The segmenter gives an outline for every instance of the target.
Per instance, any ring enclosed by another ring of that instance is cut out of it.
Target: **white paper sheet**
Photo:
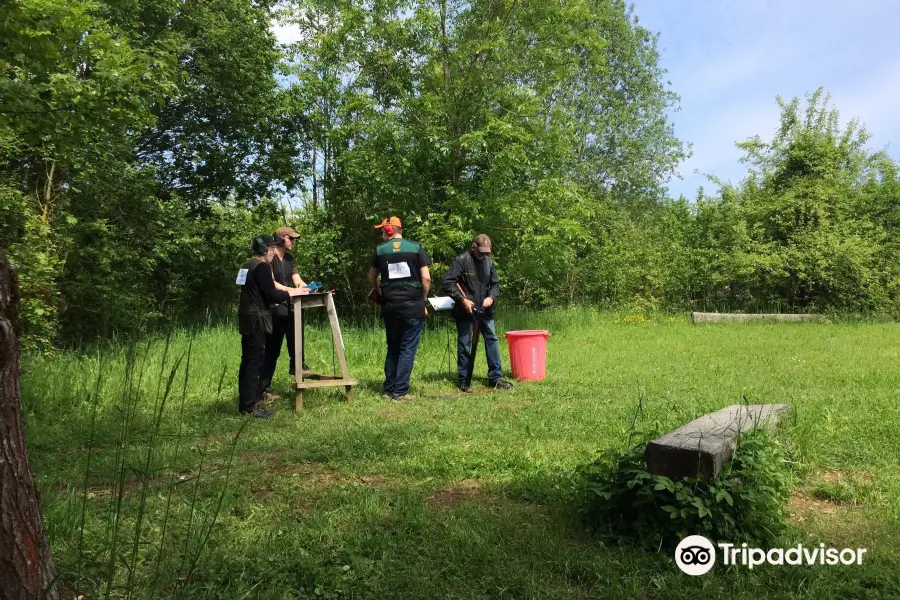
[[[406,262],[402,262],[398,263],[392,263],[388,265],[388,273],[389,279],[409,278],[411,276],[411,272],[409,266]]]
[[[438,311],[443,310],[447,310],[452,309],[455,304],[454,300],[450,297],[429,297],[428,300],[434,310]]]

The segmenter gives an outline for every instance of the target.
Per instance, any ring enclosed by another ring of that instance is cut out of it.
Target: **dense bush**
[[[649,473],[644,458],[645,442],[638,443],[621,454],[611,450],[593,463],[582,468],[579,473],[587,488],[587,503],[584,510],[590,524],[600,532],[656,549],[662,546],[673,547],[687,535],[702,535],[712,540],[765,545],[773,543],[786,525],[785,505],[788,499],[791,474],[788,458],[777,440],[759,429],[741,436],[737,445],[732,460],[725,464],[716,479],[709,483],[693,479],[674,481],[667,477]]]

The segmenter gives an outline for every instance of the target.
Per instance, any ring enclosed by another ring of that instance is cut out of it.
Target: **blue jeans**
[[[482,318],[480,326],[480,336],[483,340],[488,367],[488,379],[490,384],[494,385],[502,379],[502,369],[498,338],[495,329],[494,319]],[[470,364],[469,358],[471,349],[474,325],[474,318],[458,318],[456,322],[458,337],[458,374],[461,385],[465,384],[469,369],[474,369],[474,363]]]
[[[389,316],[384,317],[388,349],[384,366],[385,380],[383,386],[384,391],[395,397],[406,395],[409,391],[410,379],[418,346],[424,329],[425,318],[414,318],[408,319]]]

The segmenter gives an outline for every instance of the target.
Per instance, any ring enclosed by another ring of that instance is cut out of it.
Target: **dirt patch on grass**
[[[483,507],[489,505],[489,498],[483,489],[483,481],[478,479],[467,479],[456,483],[446,488],[438,490],[429,495],[428,500],[429,504],[440,507],[453,509],[467,501],[473,501]]]
[[[859,545],[865,545],[872,540],[872,526],[858,510],[853,510],[843,504],[811,496],[801,492],[796,492],[791,495],[787,508],[790,519],[801,529],[814,537],[838,547],[849,547]]]
[[[301,462],[297,463],[285,463],[271,466],[267,469],[266,476],[253,490],[254,497],[260,500],[264,500],[283,491],[284,487],[283,478],[297,478],[304,488],[311,488],[319,492],[326,491],[336,485],[347,482],[348,478],[336,470],[322,463],[312,462]]]
[[[319,490],[326,490],[337,484],[348,481],[347,477],[326,463],[294,459],[288,450],[279,449],[268,451],[251,451],[241,454],[241,460],[248,463],[259,462],[265,463],[261,467],[266,483],[261,486],[259,493],[254,491],[254,495],[262,499],[277,491],[277,480],[288,477],[301,479],[304,485]]]
[[[871,483],[874,477],[871,471],[863,470],[850,472],[846,472],[835,470],[827,470],[820,473],[821,480],[827,483],[836,483],[845,482],[858,484],[859,483]]]
[[[326,463],[298,459],[287,449],[251,450],[243,452],[234,458],[230,468],[232,477],[228,487],[244,489],[259,500],[266,500],[281,493],[287,485],[296,485],[319,492],[326,491],[336,485],[352,483],[381,488],[386,488],[392,485],[380,475],[372,473],[359,476],[346,475]],[[200,476],[200,486],[223,482],[227,469],[228,456],[220,456],[209,459],[203,466],[201,471],[196,468],[182,470],[175,475],[170,472],[146,478],[131,476],[120,482],[97,480],[90,482],[87,490],[89,500],[121,497],[127,499],[138,497],[143,487],[147,487],[148,493],[168,486],[189,483]],[[66,491],[69,484],[57,482],[48,487],[58,493]],[[286,478],[292,478],[297,484],[285,483]]]
[[[247,451],[234,458],[229,468],[227,455],[210,458],[202,467],[202,471],[198,468],[183,469],[175,476],[170,471],[164,474],[150,477],[129,477],[121,482],[96,481],[89,483],[88,490],[88,499],[103,499],[120,496],[125,499],[137,496],[145,485],[149,490],[189,482],[197,477],[201,478],[200,485],[204,486],[216,481],[222,481],[229,469],[232,473],[232,480],[229,486],[242,485],[235,482],[235,477],[239,478],[248,471],[258,467],[262,475],[289,476],[305,477],[305,482],[319,489],[326,489],[337,483],[348,479],[325,463],[293,460],[289,450],[278,449],[269,451]],[[250,492],[260,499],[264,499],[277,492],[277,488],[264,478],[251,478],[255,483],[251,485]],[[66,484],[56,483],[51,485],[52,490],[61,491],[67,489]]]
[[[866,498],[871,490],[874,479],[873,472],[866,470],[848,471],[827,470],[819,473],[811,479],[811,484],[814,489],[813,496],[826,501],[847,505],[857,505]]]
[[[311,488],[319,492],[327,491],[335,485],[356,483],[379,488],[389,487],[389,483],[380,475],[375,473],[362,475],[357,477],[345,474],[323,462],[298,460],[292,459],[289,452],[284,450],[277,450],[268,452],[257,452],[247,453],[257,457],[261,455],[265,455],[265,473],[267,477],[254,492],[254,496],[262,500],[278,493],[281,487],[277,481],[284,478],[296,478],[306,488]]]
[[[810,496],[800,492],[796,492],[791,495],[790,501],[787,506],[788,513],[791,519],[799,525],[812,518],[813,519],[826,515],[835,515],[843,509],[837,504]]]
[[[386,485],[384,479],[380,475],[376,474],[367,474],[359,477],[359,481],[364,484],[375,487],[383,487]]]
[[[379,408],[376,412],[377,416],[385,419],[401,421],[407,421],[410,417],[410,413],[396,405],[392,405],[384,408]]]
[[[137,496],[146,485],[148,493],[157,488],[186,481],[196,476],[196,473],[189,470],[183,470],[176,477],[170,474],[144,478],[138,477],[126,479],[120,482],[109,483],[95,482],[88,485],[87,494],[88,499],[100,499],[117,498],[121,495],[124,500]],[[57,492],[66,491],[68,484],[54,483],[50,487]],[[77,488],[79,496],[85,488],[78,486]]]

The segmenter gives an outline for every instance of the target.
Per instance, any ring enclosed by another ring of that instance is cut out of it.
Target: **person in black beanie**
[[[239,412],[243,415],[252,415],[259,418],[270,418],[273,412],[258,405],[264,388],[260,386],[260,372],[264,360],[267,335],[272,332],[271,304],[288,300],[290,297],[301,293],[301,288],[293,288],[289,291],[276,290],[270,263],[275,253],[274,247],[276,243],[274,236],[266,235],[254,238],[252,246],[254,254],[239,270],[236,282],[241,288],[238,312],[239,329],[241,336],[241,361],[239,371]]]

